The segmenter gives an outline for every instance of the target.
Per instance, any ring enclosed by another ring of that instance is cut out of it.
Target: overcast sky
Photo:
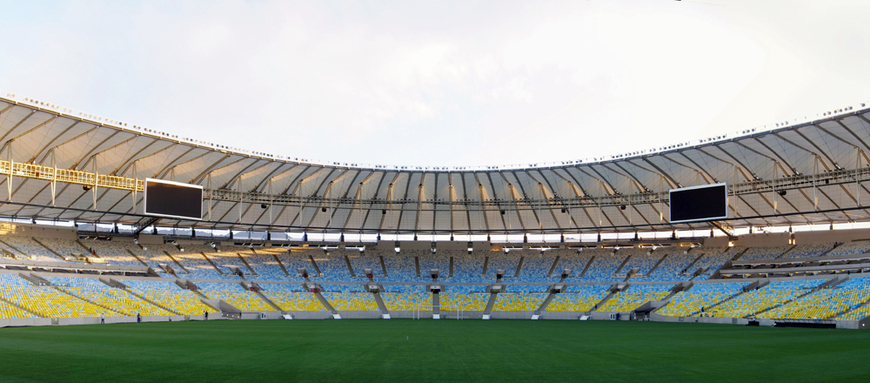
[[[870,101],[870,1],[665,0],[532,2],[484,1],[378,1],[364,2],[212,1],[81,1],[75,2],[1,1],[0,89],[128,123],[222,144],[293,157],[372,164],[447,166],[521,164],[577,159],[638,150],[806,117],[836,108]]]

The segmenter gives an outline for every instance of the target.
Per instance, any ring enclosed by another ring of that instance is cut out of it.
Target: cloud
[[[620,153],[710,136],[862,101],[870,78],[862,63],[867,63],[870,28],[861,19],[869,6],[865,2],[731,1],[718,5],[701,2],[633,1],[576,1],[529,5],[523,2],[355,3],[351,4],[271,1],[14,3],[0,17],[0,30],[10,37],[0,67],[0,87],[81,110],[195,138],[276,154],[345,162],[417,165],[479,165],[554,161]]]

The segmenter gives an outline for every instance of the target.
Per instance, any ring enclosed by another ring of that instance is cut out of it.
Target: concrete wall
[[[809,244],[829,242],[846,242],[870,239],[870,229],[856,229],[852,230],[828,230],[805,232],[800,232],[794,233],[795,243],[798,244]]]
[[[138,238],[140,244],[147,245],[159,245],[164,244],[164,240],[163,235],[140,234]]]
[[[540,319],[547,320],[578,320],[583,313],[579,312],[553,312],[543,311],[541,315]]]
[[[491,250],[492,246],[492,244],[488,242],[484,242],[478,241],[472,243],[472,247],[474,251],[487,251]]]
[[[463,250],[467,251],[468,247],[468,241],[437,241],[436,244],[436,249],[443,250]]]
[[[790,233],[785,232],[783,233],[769,233],[749,234],[740,236],[736,242],[736,245],[741,246],[785,246],[789,245]]]
[[[403,241],[399,243],[399,247],[404,250],[426,250],[431,249],[431,242],[425,241]]]
[[[75,226],[70,228],[64,227],[55,227],[32,225],[8,224],[10,231],[16,235],[43,238],[52,238],[67,239],[74,240],[78,238]]]
[[[726,237],[713,237],[711,238],[705,238],[704,242],[704,246],[711,247],[724,247],[728,246],[729,239]]]
[[[32,326],[47,326],[52,325],[52,319],[48,318],[14,318],[12,319],[0,319],[0,327],[9,327]]]

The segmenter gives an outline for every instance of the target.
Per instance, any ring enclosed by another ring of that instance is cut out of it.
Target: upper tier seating
[[[408,255],[416,256],[419,263],[421,277],[428,278],[430,277],[430,271],[433,269],[439,269],[439,279],[447,279],[450,275],[450,258],[467,256],[467,251],[457,250],[443,250],[434,253],[430,251],[410,250]]]
[[[253,273],[244,263],[241,259],[238,248],[223,246],[212,249],[208,246],[190,246],[190,249],[186,249],[187,251],[200,253],[213,262],[221,273],[225,275],[235,275],[231,268],[232,267],[238,268],[246,278],[252,277]]]
[[[21,236],[2,236],[2,241],[24,254],[32,260],[46,262],[58,262],[63,260],[43,246],[36,242],[33,238]],[[84,252],[83,250],[78,252]]]
[[[808,258],[821,256],[832,249],[837,244],[833,242],[825,242],[827,243],[813,244],[805,244],[797,245],[790,251],[782,256],[782,259]]]
[[[39,238],[38,241],[62,257],[69,257],[75,254],[89,254],[89,249],[84,247],[74,240],[54,238]]]
[[[613,253],[608,249],[600,249],[597,253],[588,268],[585,274],[581,279],[588,281],[599,282],[612,282],[624,280],[614,275],[629,254],[620,252]]]
[[[678,247],[674,248],[666,247],[662,247],[654,250],[654,253],[660,253],[664,259],[660,265],[655,269],[651,273],[646,279],[650,281],[681,281],[690,279],[690,275],[687,275],[686,271],[692,263],[703,254],[692,248],[684,248]]]
[[[180,250],[168,251],[177,262],[185,268],[190,274],[183,276],[184,278],[205,279],[230,280],[241,280],[238,276],[230,274],[221,274],[209,261],[202,253],[186,251],[182,252]]]
[[[739,259],[741,261],[768,260],[775,259],[793,247],[791,246],[779,246],[775,247],[753,247],[748,249]]]
[[[552,267],[558,253],[552,250],[541,252],[535,252],[535,254],[524,256],[522,265],[519,276],[512,281],[517,282],[544,282],[558,280],[561,274],[562,270],[553,269],[553,278],[547,278],[547,274]],[[576,254],[576,250],[572,253]]]
[[[427,278],[418,278],[417,275],[415,257],[404,253],[403,252],[399,254],[387,254],[383,256],[385,266],[387,270],[388,276],[384,281],[395,282],[401,282],[416,281],[425,279],[432,280],[426,275]]]
[[[616,273],[625,276],[632,268],[638,268],[638,273],[632,278],[648,277],[652,269],[662,258],[664,254],[648,248],[638,248],[634,249],[620,249],[618,253],[629,254],[630,257],[622,268]]]
[[[112,265],[140,267],[145,266],[134,257],[131,252],[140,248],[137,245],[131,242],[101,241],[103,240],[93,240],[89,241],[83,241],[82,243],[95,251],[97,257],[107,264]]]
[[[853,242],[845,243],[835,248],[826,254],[825,256],[841,256],[862,254],[870,251],[870,241],[859,241]]]
[[[507,279],[511,279],[515,277],[519,266],[520,259],[525,255],[534,255],[536,252],[519,250],[521,251],[511,251],[506,253],[502,252],[487,252],[488,261],[485,274],[485,278],[494,281],[498,270],[504,270],[503,278]]]
[[[740,247],[732,247],[723,249],[719,248],[701,247],[697,249],[704,254],[690,269],[687,273],[693,274],[695,270],[706,267],[708,269],[703,273],[694,280],[705,280],[711,276],[726,263],[746,248]]]
[[[578,280],[595,253],[594,251],[586,250],[579,252],[572,250],[553,250],[549,251],[560,257],[550,278],[559,279],[563,270],[567,269],[571,269],[572,271],[568,279],[569,282],[574,282]]]
[[[259,281],[271,281],[290,280],[294,279],[285,274],[275,257],[279,251],[283,253],[287,251],[282,248],[277,248],[276,252],[271,249],[259,249],[249,252],[239,254],[244,258],[256,274],[248,278]],[[296,275],[298,271],[288,269],[287,273],[291,275]]]
[[[353,254],[348,256],[355,275],[357,279],[364,280],[366,279],[365,270],[370,268],[372,271],[373,277],[379,279],[384,278],[384,274],[380,259],[383,254],[389,254],[385,252],[377,250],[366,250],[365,252]]]
[[[167,253],[169,251],[178,251],[174,246],[162,244],[163,245],[148,245],[138,246],[130,249],[136,256],[154,270],[158,271],[162,277],[173,278],[176,277],[166,272],[159,265],[166,265],[170,267],[177,273],[178,277],[185,278],[192,277],[178,265]]]
[[[320,249],[309,249],[304,251],[280,252],[275,254],[291,276],[288,280],[295,281],[302,281],[303,279],[297,276],[299,275],[298,269],[303,269],[307,271],[310,279],[314,280],[318,280],[321,278],[312,262],[313,258],[323,257],[326,254]]]
[[[458,257],[454,257],[454,265],[453,280],[450,282],[477,283],[490,282],[494,281],[494,273],[492,278],[485,278],[482,276],[486,255],[491,252],[486,251],[484,252],[476,251],[464,256]]]
[[[351,255],[358,256],[360,251],[349,249],[334,249],[325,254],[314,258],[315,261],[322,275],[323,280],[330,281],[349,281],[352,277],[345,257]]]

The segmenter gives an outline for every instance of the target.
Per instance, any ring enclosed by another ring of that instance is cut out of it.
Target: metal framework
[[[299,159],[233,149],[201,140],[193,140],[80,113],[30,99],[19,100],[11,95],[0,100],[0,184],[1,216],[140,224],[148,220],[140,213],[144,178],[152,177],[202,185],[205,189],[204,221],[161,220],[167,224],[191,227],[385,233],[561,233],[648,228],[687,229],[711,228],[710,223],[669,224],[668,189],[722,182],[729,183],[729,221],[716,223],[721,228],[819,222],[828,223],[870,221],[866,182],[870,177],[870,108],[838,110],[809,122],[762,131],[748,130],[741,134],[587,161],[566,161],[560,164],[517,168],[492,167],[428,168],[405,166],[358,166],[346,164],[318,164]]]

